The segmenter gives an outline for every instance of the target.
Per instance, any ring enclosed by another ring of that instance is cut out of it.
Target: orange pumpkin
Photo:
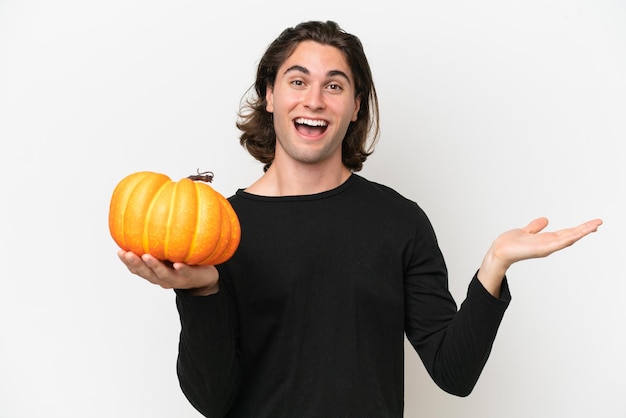
[[[147,253],[163,261],[180,262],[192,265],[213,265],[220,264],[230,259],[239,245],[241,231],[238,218],[228,200],[203,181],[212,181],[212,174],[203,173],[173,182],[166,174],[144,171],[131,174],[120,181],[114,190],[110,201],[109,222],[110,232],[114,240],[121,249],[141,255]]]

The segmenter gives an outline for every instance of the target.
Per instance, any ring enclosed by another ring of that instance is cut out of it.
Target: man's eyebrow
[[[293,65],[285,70],[284,74],[288,74],[290,72],[294,71],[301,72],[308,75],[310,72],[307,68],[300,65]],[[346,73],[340,70],[332,70],[327,73],[327,77],[332,77],[339,76],[346,79],[347,82],[350,83],[350,79]]]
[[[310,72],[307,68],[300,65],[293,65],[285,70],[284,74],[288,74],[290,72],[294,71],[301,72],[305,74],[309,74]]]

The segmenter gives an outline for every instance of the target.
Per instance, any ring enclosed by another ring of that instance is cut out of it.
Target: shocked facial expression
[[[355,97],[355,88],[351,70],[342,52],[333,46],[324,45],[311,41],[304,41],[299,44],[291,55],[279,68],[274,85],[268,87],[266,95],[267,103],[266,110],[273,114],[275,132],[277,137],[274,164],[336,164],[341,167],[341,145],[351,121],[356,121],[361,99]]]

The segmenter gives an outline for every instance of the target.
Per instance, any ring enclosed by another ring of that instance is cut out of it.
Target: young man
[[[219,266],[198,267],[175,263],[172,269],[149,255],[140,256],[120,251],[119,256],[131,272],[165,288],[175,288],[182,327],[178,361],[179,384],[190,402],[206,417],[356,417],[403,417],[404,335],[411,341],[434,381],[444,390],[463,397],[471,392],[486,362],[503,315],[511,298],[504,274],[513,263],[527,258],[543,257],[568,246],[598,228],[600,219],[552,233],[541,233],[548,221],[540,217],[524,228],[507,231],[495,240],[469,285],[467,296],[459,310],[448,290],[446,266],[430,222],[419,206],[391,189],[355,174],[372,151],[367,137],[377,138],[378,104],[370,70],[360,41],[331,22],[306,22],[284,31],[268,48],[258,66],[255,93],[240,112],[241,144],[266,167],[263,175],[252,185],[229,198],[239,217],[242,230],[241,244],[232,259]]]

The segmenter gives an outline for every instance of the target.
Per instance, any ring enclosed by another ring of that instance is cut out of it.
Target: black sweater
[[[220,293],[205,297],[195,297],[177,290],[177,304],[181,320],[178,372],[181,387],[191,404],[207,417],[269,418],[402,417],[404,400],[404,333],[420,356],[431,377],[444,391],[464,397],[472,391],[487,359],[510,297],[505,280],[500,300],[490,295],[475,277],[470,282],[467,297],[459,309],[448,290],[446,266],[430,222],[419,206],[391,189],[354,174],[337,189],[313,195],[285,197],[262,197],[239,190],[230,200],[239,217],[242,230],[241,244],[233,258],[219,267]]]

